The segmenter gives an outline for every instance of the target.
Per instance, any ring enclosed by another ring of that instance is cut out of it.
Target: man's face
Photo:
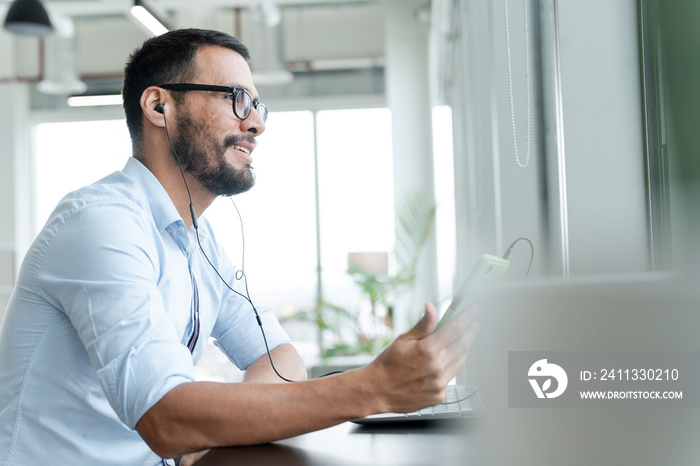
[[[254,108],[246,120],[239,120],[233,113],[231,96],[221,92],[196,91],[188,93],[178,107],[177,124],[173,144],[184,170],[194,177],[205,188],[213,194],[228,196],[245,192],[254,185],[255,177],[252,168],[252,153],[256,145],[255,137],[262,133],[266,127]],[[200,50],[197,55],[198,74],[192,83],[241,87],[247,90],[255,100],[257,96],[247,62],[238,54],[230,50],[218,47],[207,47]]]

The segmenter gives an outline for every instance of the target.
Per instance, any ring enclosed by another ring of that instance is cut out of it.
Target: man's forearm
[[[179,385],[169,392],[143,416],[137,425],[137,430],[153,450],[163,457],[175,457],[185,453],[221,446],[245,445],[265,443],[324,428],[373,413],[378,411],[370,392],[366,390],[361,369],[336,376],[290,384],[223,384],[207,382],[195,382]]]

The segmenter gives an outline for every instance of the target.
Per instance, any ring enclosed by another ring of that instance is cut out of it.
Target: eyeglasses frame
[[[237,94],[240,92],[247,94],[251,101],[251,111],[254,108],[263,121],[263,124],[266,121],[268,113],[267,107],[264,104],[253,98],[245,88],[202,84],[186,83],[173,83],[171,84],[163,84],[156,86],[164,89],[178,91],[205,91],[222,92],[230,94],[233,94],[234,98],[232,104],[233,112],[236,117],[241,120],[247,119],[251,112],[249,110],[248,115],[241,117],[236,110],[236,104]],[[265,111],[264,118],[259,111],[259,107],[262,107]]]

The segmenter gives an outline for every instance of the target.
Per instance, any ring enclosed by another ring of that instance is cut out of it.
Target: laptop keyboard
[[[383,413],[370,416],[353,421],[359,424],[369,424],[385,422],[426,421],[444,419],[466,418],[475,416],[484,411],[484,406],[482,401],[478,392],[478,387],[472,386],[452,385],[447,387],[445,402],[434,406],[425,408],[421,410],[408,413]]]

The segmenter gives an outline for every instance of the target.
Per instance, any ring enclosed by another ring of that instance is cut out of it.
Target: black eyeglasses
[[[268,114],[267,108],[261,102],[254,100],[248,91],[242,88],[199,84],[183,83],[177,83],[175,84],[164,84],[157,86],[165,89],[179,91],[210,91],[227,93],[232,95],[232,107],[235,116],[241,120],[245,120],[250,114],[252,108],[255,108],[262,121],[265,122]]]

